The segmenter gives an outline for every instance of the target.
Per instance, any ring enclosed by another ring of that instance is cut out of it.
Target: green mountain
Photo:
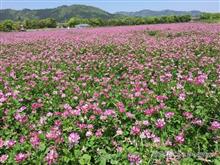
[[[53,18],[59,22],[64,22],[72,17],[91,18],[103,18],[101,19],[110,18],[114,18],[126,16],[142,17],[151,16],[158,16],[179,15],[184,15],[188,14],[194,16],[198,16],[202,13],[199,11],[183,11],[163,10],[161,11],[143,10],[135,12],[119,12],[112,14],[96,7],[89,6],[83,5],[75,5],[67,6],[63,5],[65,6],[60,6],[56,8],[46,9],[37,9],[33,10],[27,9],[20,10],[6,9],[0,10],[0,21],[7,20],[5,19],[10,19],[16,21],[28,19],[36,19]]]
[[[40,9],[34,10],[26,9],[20,10],[6,9],[0,10],[0,21],[2,21],[6,19],[16,20],[35,19],[53,18],[57,20],[59,22],[65,22],[65,20],[69,20],[72,17],[91,18],[110,18],[114,15],[95,7],[83,5],[72,5],[70,6],[61,6],[56,8],[48,9]]]
[[[181,15],[190,15],[196,17],[194,16],[198,16],[202,13],[199,11],[195,11],[197,10],[191,11],[180,11],[168,10],[154,11],[146,9],[147,10],[142,10],[134,12],[119,12],[115,13],[118,14],[128,16],[140,17],[153,16],[163,16],[178,15],[176,16]]]

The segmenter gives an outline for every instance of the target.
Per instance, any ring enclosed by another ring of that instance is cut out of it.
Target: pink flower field
[[[219,165],[220,161],[220,24],[190,23],[181,23],[177,24],[166,24],[135,26],[107,27],[97,28],[23,32],[0,33],[0,155],[0,164],[73,164],[87,165],[100,164],[127,165],[170,164],[193,165],[214,164]]]

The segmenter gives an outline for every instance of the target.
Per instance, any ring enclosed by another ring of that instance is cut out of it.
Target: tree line
[[[33,29],[50,28],[56,28],[57,26],[57,22],[56,20],[51,18],[46,18],[48,19],[38,19],[28,20],[22,21],[24,22],[18,21],[6,20],[0,23],[0,31],[10,32],[11,31],[17,31],[21,29],[23,25],[24,30],[25,29]]]
[[[200,20],[208,22],[215,22],[218,21],[216,22],[220,21],[220,13],[202,13],[200,16]]]
[[[168,23],[184,22],[188,22],[191,20],[191,16],[189,15],[184,15],[180,16],[171,16],[153,17],[123,17],[108,19],[102,19],[94,18],[90,19],[80,18],[75,17],[71,18],[68,22],[68,26],[73,27],[78,24],[82,23],[91,25],[92,26],[111,26],[130,25],[138,25],[149,24]]]
[[[72,27],[73,27],[78,24],[88,24],[93,27],[102,26],[110,26],[131,25],[137,25],[150,24],[167,23],[188,22],[192,19],[190,15],[182,15],[180,16],[171,16],[151,17],[134,17],[122,16],[114,18],[108,19],[95,18],[85,19],[87,18],[74,17],[70,19],[66,22],[62,24],[62,26],[67,27],[67,26]],[[56,20],[51,18],[46,18],[48,19],[40,19],[26,20],[22,22],[15,22],[11,20],[6,20],[0,23],[0,31],[6,31],[6,32],[19,30],[21,29],[21,25],[26,29],[31,29],[52,28],[56,28],[59,24]]]

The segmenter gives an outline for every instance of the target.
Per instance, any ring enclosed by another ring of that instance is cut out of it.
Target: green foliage
[[[88,20],[88,23],[92,26],[103,26],[104,24],[104,20],[103,20],[99,18],[92,18]]]
[[[220,157],[216,157],[218,158],[214,159],[214,165],[220,165]]]
[[[183,22],[187,22],[191,20],[191,16],[189,15],[185,15],[181,16],[172,16],[152,17],[144,17],[146,18],[138,17],[132,17],[122,16],[114,18],[108,19],[94,18],[90,18],[72,17],[67,23],[62,25],[68,25],[69,27],[73,27],[78,24],[88,24],[94,27],[101,26],[111,26],[132,25],[138,25],[149,24],[166,23]],[[19,22],[14,22],[11,20],[6,20],[1,24],[0,25],[0,31],[6,31],[19,30],[21,24],[23,24],[26,29],[32,29],[49,28],[53,28],[57,27],[57,22],[55,19],[51,18],[48,18],[44,19],[26,19],[23,23]]]
[[[220,19],[220,13],[202,13],[200,17],[200,19]]]
[[[89,24],[94,27],[99,26],[103,26],[104,24],[104,20],[97,18],[86,19],[84,18],[74,17],[70,19],[67,24],[69,25],[67,26],[73,27],[78,24]]]
[[[108,19],[93,18],[89,19],[82,18],[78,17],[74,17],[72,18],[68,21],[68,25],[71,27],[73,27],[78,24],[82,24],[84,23],[89,24],[92,26],[111,26],[130,25],[139,25],[148,24],[165,23],[184,22],[188,22],[191,20],[191,16],[189,15],[184,15],[182,16],[172,16],[154,17],[147,17],[143,18],[141,17],[132,17],[122,16],[114,18]]]
[[[4,22],[3,20],[2,27],[2,31],[8,32],[16,29],[13,28],[15,28],[14,26],[14,22],[11,20],[5,20]]]
[[[1,22],[0,25],[0,31],[3,31],[3,26]]]
[[[6,20],[1,23],[0,24],[0,31],[10,32],[11,31],[15,30],[19,30],[22,24],[26,29],[30,29],[47,28],[54,28],[58,25],[57,24],[56,20],[51,18],[46,18],[48,19],[41,19],[43,20],[36,19],[30,20],[26,20],[22,22],[17,22],[10,20]]]
[[[149,24],[153,24],[157,22],[159,20],[156,20],[156,17],[146,17],[145,20],[146,23]]]
[[[58,25],[57,24],[56,20],[51,18],[46,18],[48,19],[40,19],[42,20],[37,19],[29,20],[25,20],[24,23],[25,28],[30,29],[46,28],[54,28]]]
[[[183,16],[170,16],[154,17],[147,17],[143,18],[137,17],[129,17],[123,18],[117,19],[119,18],[112,19],[108,21],[108,25],[134,25],[149,24],[166,23],[183,22],[187,22],[191,20],[191,16],[189,15],[185,15]]]
[[[41,26],[41,27],[54,28],[57,26],[56,20],[51,18],[46,18],[48,19],[43,19],[39,21],[39,22]]]
[[[81,18],[75,17],[71,18],[68,22],[68,24],[70,27],[74,27],[75,25],[84,23],[85,24],[89,22],[88,19]]]
[[[202,13],[200,16],[200,20],[207,22],[211,22],[209,23],[216,22],[220,22],[220,13]]]
[[[158,32],[159,31],[148,31],[147,33],[151,36],[155,36]]]
[[[87,154],[84,154],[81,158],[80,156],[79,163],[81,165],[86,165],[90,164],[91,156]]]

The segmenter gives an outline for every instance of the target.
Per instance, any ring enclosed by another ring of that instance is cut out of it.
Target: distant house
[[[74,28],[86,28],[91,26],[88,24],[79,24],[74,26],[76,27]]]
[[[26,31],[26,30],[23,25],[20,25],[20,30],[18,30],[22,32]]]

